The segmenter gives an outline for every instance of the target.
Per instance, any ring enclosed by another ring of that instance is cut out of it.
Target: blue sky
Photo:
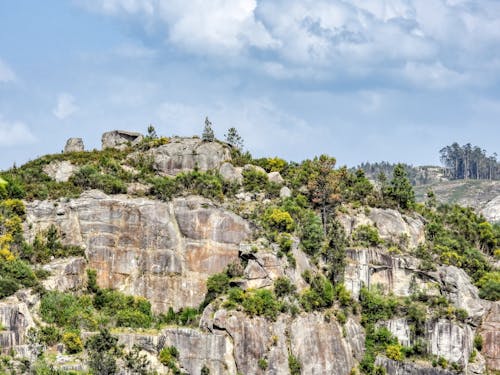
[[[323,153],[335,156],[339,164],[356,165],[364,161],[401,161],[414,164],[438,164],[440,148],[454,141],[477,144],[490,152],[500,152],[500,2],[493,0],[349,0],[96,0],[15,0],[0,3],[0,169],[23,163],[43,154],[60,152],[69,136],[83,137],[86,149],[99,148],[101,134],[110,129],[144,130],[152,123],[159,134],[189,136],[201,133],[205,116],[209,117],[219,138],[232,126],[237,128],[254,156],[278,156],[297,161]]]

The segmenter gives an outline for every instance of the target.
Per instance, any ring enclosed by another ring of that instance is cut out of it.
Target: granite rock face
[[[72,175],[78,170],[78,167],[74,166],[71,162],[67,161],[53,161],[43,167],[43,172],[58,182],[67,182]]]
[[[360,212],[354,215],[350,215],[344,214],[339,216],[339,220],[343,225],[347,235],[351,235],[354,230],[361,225],[371,225],[377,228],[380,236],[384,241],[397,243],[404,240],[409,248],[414,248],[425,241],[424,223],[419,218],[415,218],[403,215],[396,210],[390,209],[370,208],[369,212]]]
[[[377,356],[375,364],[378,366],[383,367],[386,371],[387,375],[414,375],[418,374],[423,375],[452,375],[456,374],[455,372],[439,368],[430,367],[415,363],[411,362],[403,362],[395,361],[383,356]]]
[[[485,206],[481,211],[481,214],[489,221],[495,223],[500,223],[500,195],[488,202]]]
[[[26,341],[26,334],[31,327],[34,327],[34,322],[27,305],[14,296],[11,296],[0,301],[0,324],[3,328],[0,332],[0,352],[8,353],[10,349],[25,351]]]
[[[66,143],[64,150],[64,153],[75,152],[79,152],[84,151],[84,144],[82,138],[69,138]]]
[[[224,162],[231,160],[230,150],[228,146],[217,142],[206,142],[196,138],[172,138],[169,143],[150,150],[145,153],[145,156],[153,158],[153,166],[157,172],[167,175],[176,175],[179,173],[196,169],[203,171],[218,169],[222,166]],[[137,153],[130,156],[132,158],[140,155]]]
[[[36,234],[54,224],[59,229],[64,243],[84,247],[88,261],[87,268],[98,270],[97,281],[101,287],[114,288],[128,294],[146,297],[150,300],[155,311],[165,311],[171,306],[175,309],[185,306],[196,306],[202,301],[206,291],[206,280],[210,274],[220,272],[229,264],[237,261],[239,244],[249,236],[250,230],[248,223],[235,214],[216,207],[205,199],[198,197],[180,198],[168,203],[139,198],[133,199],[123,196],[108,196],[98,191],[88,191],[79,198],[68,202],[37,201],[27,204],[27,218],[24,231],[30,241]]]
[[[440,286],[437,276],[431,273],[427,274],[418,269],[419,260],[409,256],[401,256],[391,255],[382,250],[374,249],[346,249],[347,263],[345,274],[345,285],[357,298],[362,285],[369,287],[380,285],[385,291],[393,293],[398,296],[409,296],[414,288],[425,292],[430,295],[435,295],[439,294]]]
[[[133,145],[138,143],[144,138],[143,135],[137,132],[133,132],[121,130],[116,130],[112,131],[103,133],[101,140],[102,144],[102,149],[108,148],[125,149],[129,144]]]
[[[492,370],[500,371],[500,302],[492,302],[484,318],[479,331],[482,336],[484,341],[483,346],[482,353],[485,358],[488,368]]]
[[[474,333],[469,325],[465,324],[461,325],[451,321],[443,319],[440,319],[436,321],[427,323],[426,331],[426,338],[428,341],[428,349],[430,353],[444,358],[450,362],[456,362],[465,366],[467,363],[473,348]]]
[[[323,315],[311,313],[298,316],[294,320],[282,315],[273,323],[261,317],[251,318],[240,312],[220,310],[215,313],[212,324],[212,330],[226,332],[232,338],[234,345],[234,358],[238,372],[245,374],[289,374],[288,363],[288,357],[289,353],[293,354],[300,362],[302,366],[302,374],[349,374],[355,363],[355,358],[361,358],[364,347],[364,335],[361,327],[353,321],[348,322],[346,329],[351,333],[350,337],[344,338],[341,328],[336,321],[327,322]],[[258,366],[259,359],[266,359],[268,364],[266,372]]]

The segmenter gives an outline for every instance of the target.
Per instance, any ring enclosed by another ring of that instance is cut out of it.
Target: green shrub
[[[398,302],[394,297],[381,295],[377,290],[369,290],[365,287],[362,287],[360,291],[360,295],[359,297],[362,309],[362,324],[375,323],[380,320],[388,320],[394,315],[398,307]]]
[[[391,344],[393,345],[388,345],[386,349],[386,356],[390,359],[397,361],[402,361],[404,358],[404,354],[403,354],[401,345],[397,344]]]
[[[383,241],[380,239],[378,231],[376,228],[370,225],[361,225],[355,229],[352,235],[352,238],[355,245],[360,246],[368,246],[366,247],[375,246],[373,247],[380,245]]]
[[[266,191],[268,187],[269,183],[268,177],[266,173],[257,170],[253,168],[242,171],[243,179],[243,185],[245,190],[251,192],[255,192]]]
[[[75,332],[65,332],[62,337],[62,341],[65,347],[66,352],[70,354],[80,353],[83,349],[83,344],[79,334]]]
[[[172,369],[177,367],[176,365],[179,354],[178,349],[174,346],[170,346],[162,349],[161,350],[158,356],[160,363]]]
[[[476,334],[474,338],[474,347],[477,351],[481,352],[483,347],[483,338],[480,334]]]
[[[481,278],[476,284],[479,288],[479,296],[482,298],[494,301],[500,300],[500,271],[489,272],[484,274]]]
[[[258,361],[258,365],[261,370],[266,370],[268,366],[268,363],[266,359],[262,358],[261,357]]]
[[[301,369],[302,367],[300,362],[293,354],[289,354],[288,359],[288,365],[290,372],[291,375],[300,375],[301,373]]]
[[[251,316],[263,316],[271,320],[276,320],[280,307],[279,303],[276,300],[275,295],[270,291],[265,289],[261,289],[254,292],[247,292],[247,293],[243,302],[242,305],[246,313],[247,313]]]
[[[299,233],[301,246],[308,255],[313,255],[319,252],[322,248],[322,243],[324,236],[323,228],[320,217],[316,215],[313,211],[307,210],[304,214],[302,218]]]
[[[295,223],[293,219],[290,214],[286,211],[282,210],[278,208],[271,208],[266,211],[263,217],[263,222],[265,226],[272,231],[285,232],[289,233],[293,231],[295,227]]]
[[[93,330],[97,328],[97,323],[94,318],[95,312],[91,298],[83,296],[78,297],[70,293],[52,291],[47,293],[42,297],[40,305],[40,314],[43,320],[48,323],[55,324],[61,327],[76,329],[80,327]]]
[[[40,342],[47,344],[49,346],[55,345],[57,343],[61,340],[61,334],[57,327],[51,326],[44,326],[46,327],[41,327],[38,333],[38,335]]]
[[[305,275],[306,281],[310,284],[310,288],[306,289],[300,296],[300,302],[305,311],[314,311],[318,309],[332,306],[333,302],[334,302],[335,292],[334,288],[331,282],[323,276],[319,275],[309,276]]]
[[[275,295],[279,298],[295,293],[296,289],[295,285],[291,282],[289,278],[285,277],[278,277],[274,282],[274,291]]]
[[[224,293],[229,289],[229,285],[230,279],[226,272],[222,272],[215,274],[211,275],[207,280],[207,293],[204,302],[201,306],[205,306],[219,296]]]

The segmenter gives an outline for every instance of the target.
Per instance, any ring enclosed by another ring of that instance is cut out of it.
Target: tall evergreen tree
[[[216,139],[215,138],[214,132],[212,128],[212,124],[206,116],[204,129],[202,135],[202,140],[208,142],[212,142]]]
[[[404,209],[408,209],[412,208],[415,204],[415,194],[413,190],[412,186],[408,178],[406,170],[402,164],[398,164],[395,168],[393,173],[393,177],[388,185],[383,192],[385,196],[395,202],[400,208]]]
[[[243,150],[243,145],[244,143],[242,138],[235,127],[231,127],[230,129],[229,127],[227,134],[225,134],[225,139],[227,143],[239,150]]]

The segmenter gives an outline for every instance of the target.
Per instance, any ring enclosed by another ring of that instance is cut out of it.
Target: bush
[[[296,288],[294,284],[286,277],[278,277],[274,282],[274,291],[275,295],[279,298],[295,293]]]
[[[179,354],[178,349],[174,346],[170,346],[162,349],[161,350],[158,356],[160,363],[172,369],[176,368],[176,364]]]
[[[379,245],[383,242],[379,236],[378,230],[374,227],[370,225],[361,225],[355,229],[352,235],[352,238],[355,245],[362,246],[366,246],[368,247],[373,246],[375,247]]]
[[[320,217],[316,215],[313,211],[307,210],[303,216],[301,223],[299,234],[300,236],[301,245],[305,252],[310,255],[314,255],[319,252],[322,248],[322,243],[324,235],[323,228]]]
[[[41,343],[45,343],[46,345],[50,346],[54,345],[60,341],[61,337],[61,335],[59,331],[56,327],[52,326],[44,326],[46,327],[41,327],[38,333],[39,339]]]
[[[67,353],[72,354],[78,353],[82,351],[83,349],[83,344],[79,334],[75,332],[67,332],[63,334],[62,339],[64,346],[65,344],[65,349]]]
[[[484,299],[495,301],[500,300],[500,271],[489,272],[484,274],[481,278],[476,284],[479,288],[479,296]]]
[[[226,292],[229,288],[229,283],[230,279],[226,272],[222,272],[215,274],[211,275],[207,280],[207,293],[205,297],[205,300],[203,304],[205,306],[216,298],[220,295]]]
[[[285,232],[289,233],[293,231],[295,227],[295,223],[293,219],[290,214],[286,211],[282,210],[278,208],[271,208],[266,211],[263,217],[263,222],[266,227],[271,230],[281,232]]]
[[[483,347],[483,338],[480,334],[476,334],[474,338],[474,348],[478,350],[477,351],[481,352]]]
[[[301,364],[299,360],[293,354],[289,354],[288,359],[288,364],[290,372],[291,375],[300,375],[301,373]]]
[[[248,292],[242,304],[245,312],[252,316],[258,315],[259,316],[263,316],[271,320],[276,320],[280,308],[279,304],[276,300],[274,294],[270,291],[265,289],[261,289],[254,292]]]
[[[318,309],[332,306],[334,300],[335,292],[332,283],[328,279],[321,275],[317,275],[311,276],[305,275],[305,279],[311,286],[302,293],[300,297],[300,302],[303,307],[305,311],[314,311]]]
[[[266,370],[268,366],[268,363],[266,359],[262,358],[258,360],[258,365],[261,370]]]
[[[393,345],[388,345],[386,349],[386,356],[390,359],[397,361],[402,361],[404,358],[404,354],[403,354],[401,345],[397,344],[391,344]]]
[[[381,295],[377,290],[369,290],[365,287],[362,287],[360,291],[360,295],[359,297],[362,309],[362,324],[375,323],[380,320],[389,320],[395,313],[398,306],[398,302],[394,297]]]
[[[251,192],[255,192],[266,191],[268,187],[269,183],[268,177],[266,173],[257,170],[253,168],[242,171],[243,179],[243,185],[245,190]]]

